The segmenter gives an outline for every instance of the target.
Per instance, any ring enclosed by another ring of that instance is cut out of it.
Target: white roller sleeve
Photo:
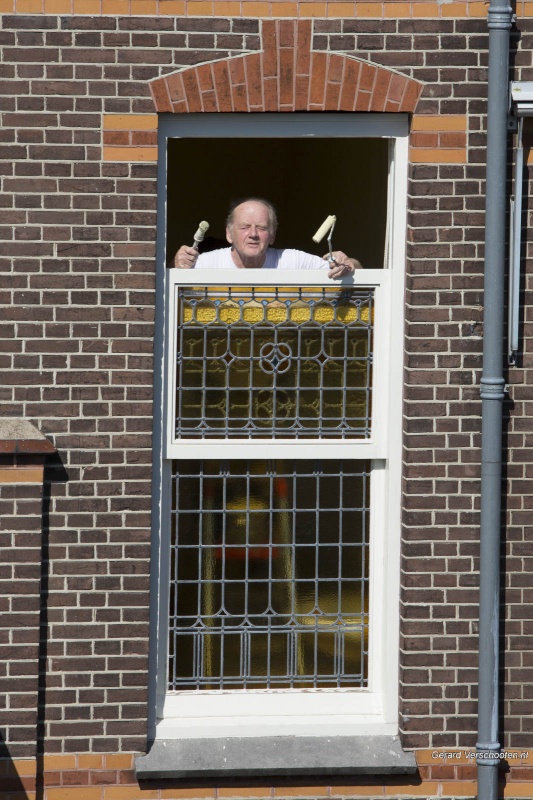
[[[209,228],[209,223],[206,221],[201,221],[197,230],[194,236],[194,242],[199,243],[203,241],[205,234]]]
[[[324,237],[329,231],[333,225],[336,221],[336,215],[330,215],[319,228],[315,234],[312,238],[316,243],[321,242]]]

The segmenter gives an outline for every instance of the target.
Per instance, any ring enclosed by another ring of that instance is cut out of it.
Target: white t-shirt
[[[294,249],[280,249],[268,248],[263,269],[329,269],[329,262],[318,256]],[[197,269],[206,268],[210,269],[237,268],[231,256],[231,247],[228,247],[200,254],[195,265]]]

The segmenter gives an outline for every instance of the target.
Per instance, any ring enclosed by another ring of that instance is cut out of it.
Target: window
[[[373,341],[374,290],[359,290],[331,285],[324,287],[236,287],[222,288],[199,286],[180,290],[176,299],[178,307],[176,354],[175,399],[171,425],[175,423],[174,440],[223,438],[248,439],[366,438],[370,437]]]
[[[170,617],[169,690],[192,689],[255,689],[366,686],[368,682],[368,568],[369,464],[350,461],[258,460],[175,462],[172,479],[175,490],[173,507]]]
[[[153,725],[156,738],[290,734],[395,733],[397,704],[399,501],[404,227],[405,213],[406,121],[399,117],[291,115],[291,124],[300,123],[299,135],[365,137],[387,145],[384,215],[375,224],[383,256],[371,267],[339,281],[328,280],[326,271],[167,270],[163,362],[160,491],[155,501],[160,520],[154,547],[157,567],[154,620],[159,635],[153,652],[158,664]],[[213,131],[230,135],[236,120],[217,119]],[[285,135],[283,114],[269,124],[277,137]],[[257,135],[256,123],[249,118],[239,130],[241,135]],[[189,118],[183,122],[186,133],[207,130]],[[172,118],[165,134],[171,138],[179,128]]]

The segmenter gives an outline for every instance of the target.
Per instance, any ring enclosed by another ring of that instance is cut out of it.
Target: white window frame
[[[319,449],[321,458],[339,458],[342,448],[345,457],[360,459],[378,459],[387,457],[387,405],[384,401],[387,389],[388,351],[383,325],[375,326],[374,336],[371,435],[370,439],[335,439],[331,438],[277,439],[256,437],[249,439],[176,438],[174,432],[176,409],[176,382],[177,340],[175,334],[178,324],[177,313],[179,288],[188,286],[231,287],[245,286],[318,287],[347,286],[374,290],[374,319],[388,319],[390,315],[390,274],[388,270],[364,270],[354,278],[348,277],[338,280],[328,279],[326,270],[255,270],[219,269],[185,270],[173,269],[168,277],[169,375],[166,418],[167,422],[165,458],[172,459],[228,458],[316,458]]]
[[[160,523],[155,588],[157,612],[151,617],[158,630],[155,651],[159,669],[155,693],[156,709],[151,728],[156,739],[295,735],[314,736],[397,734],[398,730],[399,572],[402,390],[408,121],[405,115],[270,115],[262,135],[292,136],[299,135],[386,137],[390,142],[387,236],[388,255],[386,269],[358,271],[355,276],[333,281],[323,271],[201,270],[195,271],[165,270],[165,330],[162,367],[161,484],[154,508],[158,509]],[[170,534],[170,467],[172,459],[203,458],[288,458],[346,458],[372,461],[370,512],[370,623],[368,688],[201,691],[182,691],[167,693],[169,558]],[[177,292],[180,286],[331,286],[340,284],[375,289],[375,329],[371,435],[369,439],[213,440],[176,439],[174,433]],[[252,117],[243,135],[257,136],[257,114]],[[230,136],[219,123],[207,135]],[[212,115],[216,118],[231,116],[231,129],[239,115]],[[199,125],[197,135],[206,136],[207,126]],[[195,130],[188,118],[183,126],[186,131]]]

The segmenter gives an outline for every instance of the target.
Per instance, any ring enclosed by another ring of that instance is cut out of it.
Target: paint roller
[[[204,239],[205,234],[209,228],[209,223],[206,221],[201,221],[196,232],[193,237],[194,239],[193,248],[197,250],[199,249],[199,245]]]
[[[319,243],[323,240],[324,236],[329,232],[327,239],[329,250],[329,256],[328,261],[333,264],[335,260],[332,254],[332,235],[336,220],[336,215],[329,215],[312,238],[314,242]]]

